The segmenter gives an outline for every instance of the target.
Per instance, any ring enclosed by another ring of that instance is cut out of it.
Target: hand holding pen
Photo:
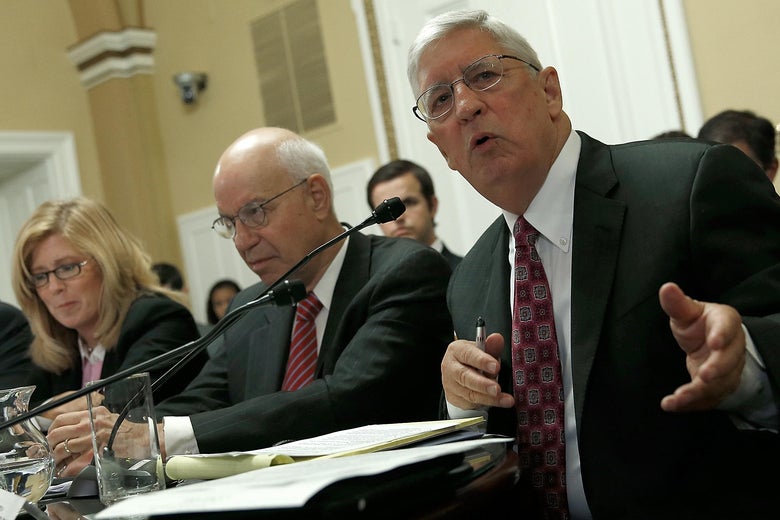
[[[496,380],[499,372],[501,352],[505,342],[501,334],[487,334],[485,320],[481,316],[476,319],[476,332],[474,341],[459,341],[457,337],[448,347],[441,365],[443,386],[448,405],[465,410],[469,410],[492,406],[507,408],[514,406],[513,396],[502,391]]]

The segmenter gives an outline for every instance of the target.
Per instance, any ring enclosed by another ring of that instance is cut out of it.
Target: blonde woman
[[[178,299],[177,294],[160,286],[151,268],[151,262],[138,240],[121,228],[105,207],[86,198],[75,198],[70,200],[48,201],[39,206],[20,231],[15,244],[13,272],[13,286],[17,300],[30,323],[34,337],[30,349],[33,368],[27,382],[37,385],[32,400],[35,405],[50,397],[60,397],[84,386],[87,382],[108,376],[198,338],[198,332],[191,313]],[[155,403],[177,393],[197,374],[207,358],[205,353],[179,371],[155,392]],[[87,408],[82,398],[45,413],[44,418],[52,419],[61,413]],[[153,380],[168,368],[163,367],[150,373]]]

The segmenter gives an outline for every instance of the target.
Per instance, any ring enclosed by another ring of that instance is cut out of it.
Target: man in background
[[[776,156],[776,131],[774,125],[766,118],[757,115],[753,112],[748,110],[739,111],[735,110],[725,110],[712,117],[704,123],[698,134],[698,138],[705,140],[733,145],[742,151],[762,168],[772,182],[778,170],[778,160]]]
[[[370,207],[374,208],[385,199],[400,197],[407,209],[398,219],[379,225],[386,236],[411,238],[437,250],[444,256],[453,270],[463,258],[450,251],[435,233],[435,220],[439,201],[435,194],[431,175],[421,166],[409,160],[394,160],[380,167],[372,176],[367,186],[367,199]]]

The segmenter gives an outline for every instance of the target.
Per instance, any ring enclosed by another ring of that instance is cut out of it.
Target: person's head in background
[[[236,294],[240,291],[240,287],[235,281],[228,279],[223,279],[214,283],[209,292],[207,303],[207,316],[209,324],[215,324],[225,315],[229,305]]]
[[[221,236],[232,239],[237,250],[247,265],[267,284],[273,284],[286,272],[314,249],[342,232],[343,228],[334,212],[329,167],[324,153],[319,146],[286,129],[267,127],[247,132],[230,145],[220,157],[213,179],[214,196],[220,217],[216,219],[212,227]],[[330,247],[306,263],[295,275],[311,291],[341,247]]]
[[[150,258],[138,240],[120,226],[104,206],[85,197],[65,200],[47,201],[40,205],[23,225],[17,237],[14,250],[12,284],[18,303],[29,320],[35,338],[31,346],[31,358],[37,365],[57,374],[79,363],[78,338],[90,349],[99,344],[110,351],[119,337],[120,329],[130,305],[143,292],[154,292],[175,295],[160,286],[151,268]]]
[[[653,135],[653,139],[661,139],[682,138],[686,138],[691,139],[692,137],[687,132],[680,130],[667,130],[669,131],[662,132],[654,136]]]
[[[705,122],[699,131],[698,138],[700,139],[733,145],[741,150],[760,166],[766,173],[770,180],[774,180],[778,167],[778,160],[776,156],[776,131],[774,126],[769,120],[750,111],[726,110],[717,114]]]
[[[430,247],[436,239],[434,228],[438,202],[430,175],[423,167],[411,161],[405,160],[394,160],[382,166],[373,174],[367,186],[367,198],[369,206],[373,209],[384,200],[398,196],[406,206],[405,212],[395,220],[379,225],[386,236],[412,238]]]
[[[186,292],[186,286],[180,270],[175,265],[165,262],[157,262],[152,265],[152,270],[157,276],[161,285],[172,290]]]

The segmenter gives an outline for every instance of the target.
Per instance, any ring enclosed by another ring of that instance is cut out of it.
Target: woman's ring
[[[70,439],[71,438],[67,438],[63,443],[64,449],[69,455],[74,455],[74,451],[73,453],[69,448],[68,443]]]

